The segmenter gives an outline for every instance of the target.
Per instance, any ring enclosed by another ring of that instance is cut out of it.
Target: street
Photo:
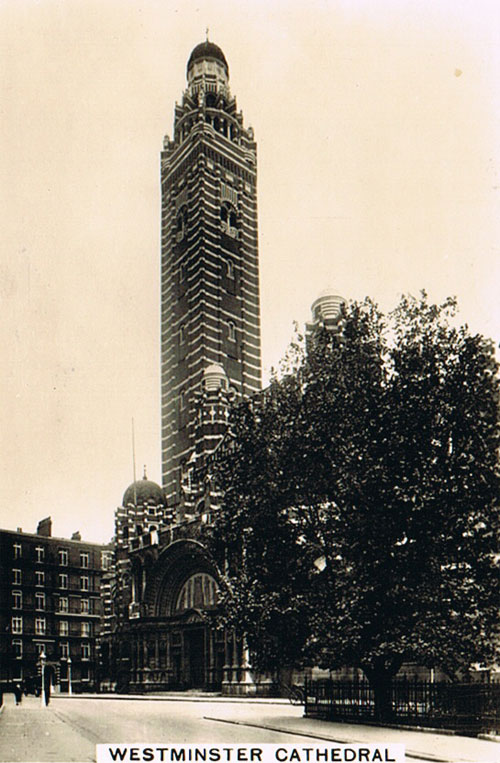
[[[343,743],[377,744],[406,743],[408,760],[417,761],[435,761],[479,763],[494,763],[500,760],[500,743],[436,734],[303,719],[303,709],[280,701],[237,700],[189,698],[139,698],[53,697],[48,708],[42,709],[38,698],[26,697],[20,707],[15,707],[13,695],[6,695],[4,711],[0,717],[0,761],[6,763],[55,761],[62,763],[95,761],[95,745],[101,743],[282,743],[304,744],[319,741]]]

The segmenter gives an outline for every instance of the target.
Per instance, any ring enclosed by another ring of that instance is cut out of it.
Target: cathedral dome
[[[188,61],[187,68],[188,73],[192,65],[197,61],[209,59],[215,59],[221,63],[225,68],[228,74],[228,65],[223,52],[217,45],[207,40],[197,45],[193,50]]]
[[[212,364],[206,368],[203,373],[204,386],[207,391],[214,391],[220,389],[227,389],[227,376],[223,367],[218,364]]]
[[[161,505],[166,506],[166,497],[161,487],[154,482],[145,478],[133,482],[127,489],[124,494],[122,504],[125,508],[128,504],[141,505],[145,504],[155,506]]]

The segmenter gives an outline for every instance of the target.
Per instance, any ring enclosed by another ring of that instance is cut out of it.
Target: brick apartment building
[[[92,690],[98,686],[99,678],[98,642],[104,605],[101,596],[101,578],[112,563],[113,553],[112,546],[90,543],[81,540],[79,533],[75,533],[71,540],[51,536],[51,519],[47,518],[39,522],[36,534],[21,531],[0,530],[0,682],[20,681],[29,689],[36,687],[40,672],[40,655],[44,653],[46,669],[50,675],[53,687],[64,692],[72,691],[77,692]]]

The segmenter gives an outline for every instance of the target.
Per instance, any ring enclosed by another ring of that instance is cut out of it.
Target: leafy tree
[[[499,567],[497,563],[499,516],[499,372],[490,340],[453,325],[454,300],[433,306],[423,292],[420,298],[405,297],[387,319],[370,300],[346,307],[337,333],[318,327],[302,351],[294,345],[282,380],[275,379],[260,399],[242,404],[232,414],[230,439],[217,465],[217,475],[225,498],[211,539],[214,552],[225,563],[224,620],[246,635],[256,667],[274,668],[306,659],[332,668],[347,665],[361,667],[374,689],[379,717],[390,714],[389,682],[406,660],[440,667],[453,676],[473,662],[493,659],[498,636]]]

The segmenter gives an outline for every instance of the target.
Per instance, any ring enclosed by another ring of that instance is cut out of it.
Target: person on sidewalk
[[[14,692],[16,704],[16,707],[20,705],[22,701],[22,697],[23,693],[21,685],[18,682],[14,687]]]

